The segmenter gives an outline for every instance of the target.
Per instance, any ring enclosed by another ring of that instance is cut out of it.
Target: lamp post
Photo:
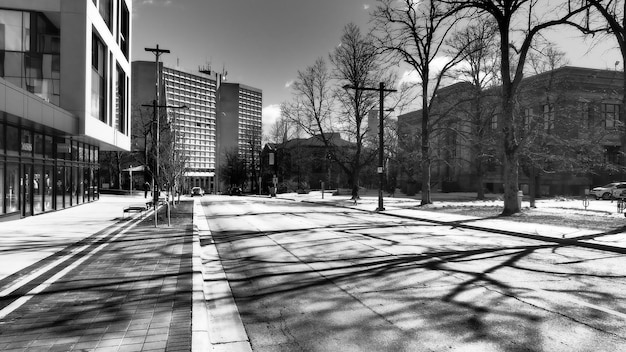
[[[384,211],[383,198],[384,169],[384,128],[383,124],[384,116],[384,92],[395,92],[398,90],[392,89],[385,89],[385,82],[380,82],[378,88],[368,87],[363,87],[346,85],[342,88],[347,89],[353,89],[357,91],[379,91],[379,161],[377,171],[379,178],[378,207],[375,211]]]

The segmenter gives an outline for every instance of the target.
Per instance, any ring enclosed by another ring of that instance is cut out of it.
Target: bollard
[[[523,191],[521,190],[519,190],[517,194],[517,200],[519,209],[522,209],[521,203],[522,205]]]

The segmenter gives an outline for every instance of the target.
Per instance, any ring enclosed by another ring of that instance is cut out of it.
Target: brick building
[[[626,179],[623,172],[624,118],[622,106],[623,90],[623,72],[574,67],[567,66],[523,79],[519,88],[514,115],[520,154],[519,188],[527,194],[534,179],[536,195],[578,195],[591,186]],[[489,192],[502,192],[503,178],[501,163],[502,158],[502,117],[500,113],[499,86],[479,93],[470,83],[458,83],[438,90],[431,119],[438,122],[431,127],[432,186],[443,191],[460,191],[475,192],[479,183]],[[399,142],[405,165],[419,163],[421,110],[398,116]],[[405,167],[399,185],[406,190],[412,183],[420,183],[419,167]]]

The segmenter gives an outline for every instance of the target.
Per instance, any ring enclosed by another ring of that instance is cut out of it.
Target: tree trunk
[[[476,166],[476,184],[477,200],[484,200],[485,198],[484,183],[484,174],[482,162],[481,158],[477,158],[476,161],[477,165]]]
[[[429,120],[428,91],[427,85],[423,85],[422,94],[422,124],[421,128],[422,134],[421,149],[422,153],[421,164],[422,174],[421,201],[421,205],[432,204],[431,195],[431,171],[430,173],[431,165],[429,151],[429,128],[428,124]],[[426,78],[429,72],[425,71]]]
[[[503,146],[504,158],[503,162],[504,180],[504,206],[502,215],[511,215],[520,212],[520,207],[517,202],[518,184],[519,177],[518,172],[519,161],[517,140],[515,134],[515,128],[513,110],[514,110],[513,87],[511,80],[509,48],[509,23],[501,24],[499,24],[501,38],[500,47],[502,53],[501,59],[502,94],[501,95],[503,131]]]

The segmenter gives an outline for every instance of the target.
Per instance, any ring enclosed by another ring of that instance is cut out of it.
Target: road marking
[[[135,222],[129,225],[108,241],[100,245],[92,250],[39,285],[29,291],[19,298],[0,310],[0,319],[4,319],[9,314],[24,304],[34,296],[40,293],[51,285],[56,281],[78,266],[101,250],[111,242],[136,226],[144,218],[134,218]],[[92,244],[88,244],[77,249],[30,275],[28,275],[0,293],[0,297],[4,297],[9,294],[17,290],[38,277],[64,262],[76,256],[86,250]],[[116,231],[122,226],[111,229],[97,239],[96,242]]]

